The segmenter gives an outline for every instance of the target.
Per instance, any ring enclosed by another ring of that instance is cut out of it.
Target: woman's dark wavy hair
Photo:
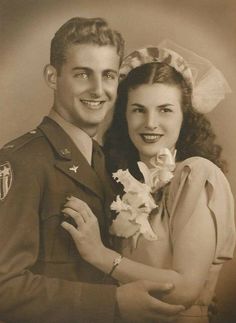
[[[131,141],[128,134],[128,128],[126,118],[126,109],[129,90],[138,87],[139,85],[146,84],[160,83],[177,86],[181,89],[182,95],[182,101],[183,121],[179,137],[176,146],[177,151],[176,160],[180,161],[193,156],[198,156],[203,157],[211,161],[219,167],[225,172],[226,170],[226,163],[221,158],[221,154],[222,148],[214,142],[216,137],[209,121],[203,114],[197,112],[192,106],[191,100],[192,92],[191,87],[187,85],[181,74],[173,68],[165,63],[160,63],[156,62],[142,65],[132,70],[124,80],[120,84],[118,88],[118,94],[115,106],[112,123],[104,135],[104,149],[108,171],[111,173],[120,168],[125,169],[129,168],[130,172],[134,175],[139,178],[140,174],[137,165],[139,159],[139,155],[137,150]]]

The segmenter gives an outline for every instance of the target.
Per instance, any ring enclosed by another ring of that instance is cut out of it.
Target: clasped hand
[[[63,228],[69,232],[72,237],[81,256],[86,261],[91,263],[102,255],[102,252],[105,248],[101,240],[99,225],[96,217],[91,210],[87,204],[83,201],[73,196],[68,198],[66,202],[62,211],[66,217],[70,217],[73,218],[77,227],[74,226],[65,221],[61,224]]]

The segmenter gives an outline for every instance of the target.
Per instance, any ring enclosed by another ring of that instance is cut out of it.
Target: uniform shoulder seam
[[[42,132],[38,129],[35,129],[30,131],[15,139],[14,139],[3,146],[0,151],[2,153],[6,153],[6,154],[15,152],[16,151],[22,148],[29,143],[37,138],[41,137],[43,136]]]

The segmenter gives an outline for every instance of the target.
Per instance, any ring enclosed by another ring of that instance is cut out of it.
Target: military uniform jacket
[[[116,286],[101,284],[104,274],[83,261],[78,252],[71,237],[60,225],[64,218],[61,211],[68,195],[73,195],[87,202],[98,219],[103,239],[106,240],[108,207],[111,202],[109,180],[105,172],[103,155],[98,145],[93,153],[96,157],[97,173],[89,164],[63,129],[52,120],[46,117],[37,129],[26,134],[3,147],[0,153],[0,183],[1,187],[0,204],[0,319],[10,322],[18,323],[23,322],[43,323],[104,322],[113,322]]]

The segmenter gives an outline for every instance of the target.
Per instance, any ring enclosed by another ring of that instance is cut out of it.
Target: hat
[[[207,113],[214,109],[221,100],[224,99],[226,93],[232,92],[222,73],[209,61],[193,52],[182,47],[169,40],[164,40],[157,47],[153,46],[148,46],[148,47],[136,50],[124,58],[120,68],[120,78],[121,80],[125,79],[131,70],[148,63],[164,63],[174,68],[179,73],[182,75],[186,83],[192,90],[192,104],[194,109],[201,113]]]

